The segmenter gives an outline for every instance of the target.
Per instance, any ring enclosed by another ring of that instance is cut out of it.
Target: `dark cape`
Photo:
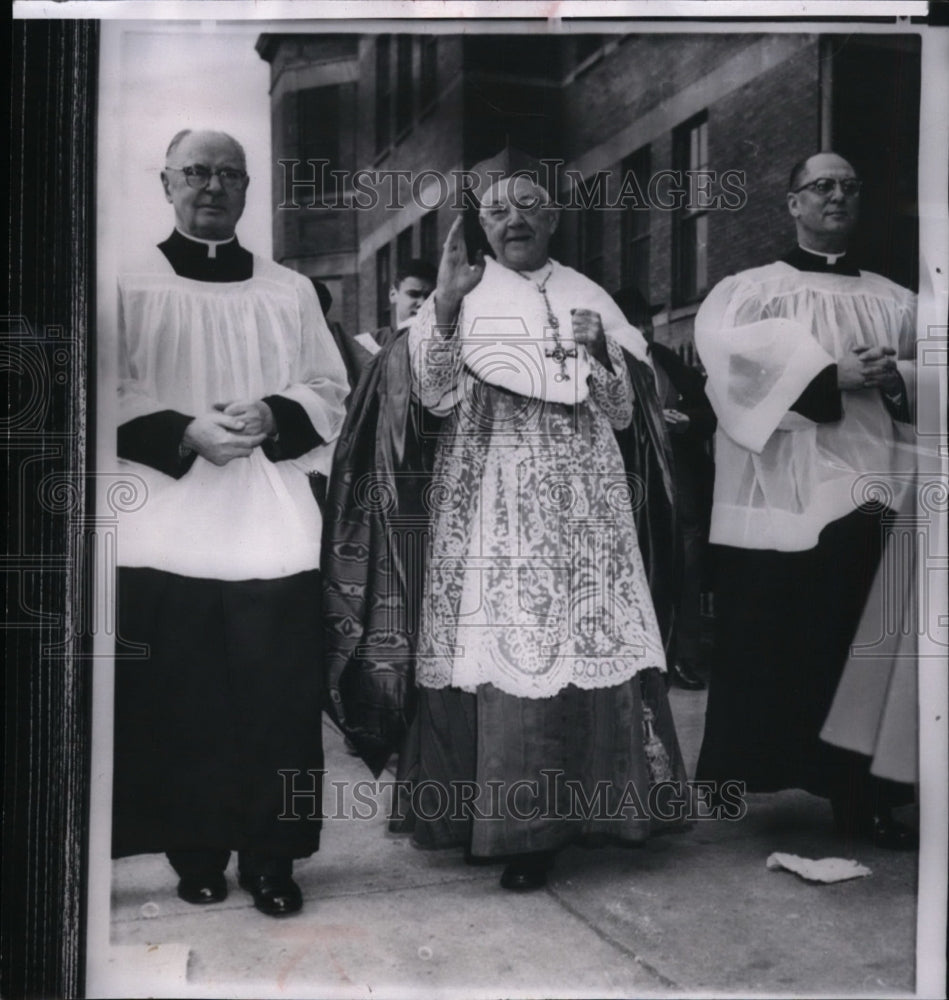
[[[438,421],[413,399],[407,336],[392,340],[368,364],[351,397],[349,411],[337,444],[325,515],[322,552],[325,659],[330,715],[377,777],[407,731],[414,708],[414,657],[428,533],[427,496]]]
[[[633,513],[638,540],[664,646],[668,655],[674,626],[677,567],[681,560],[677,552],[674,471],[672,448],[656,389],[654,375],[647,364],[624,352],[634,392],[633,418],[628,428],[616,433],[626,472],[639,486],[633,496]]]
[[[407,336],[390,341],[369,363],[352,395],[348,414],[337,445],[325,515],[322,558],[324,639],[329,711],[333,719],[376,777],[405,739],[415,710],[414,662],[429,529],[427,500],[440,421],[413,399]],[[638,538],[664,644],[669,645],[673,614],[674,489],[669,441],[649,366],[626,354],[636,402],[632,424],[617,435],[627,472],[636,477],[633,505]]]

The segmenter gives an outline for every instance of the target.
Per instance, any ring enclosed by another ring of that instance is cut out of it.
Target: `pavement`
[[[249,895],[237,888],[234,858],[228,873],[230,896],[220,904],[195,908],[176,898],[176,878],[162,855],[140,856],[113,862],[111,949],[97,965],[87,996],[420,998],[704,996],[900,996],[914,993],[917,856],[861,845],[846,851],[832,833],[829,804],[800,791],[747,797],[748,812],[740,822],[702,820],[685,833],[656,837],[640,848],[567,849],[559,854],[546,889],[517,895],[499,888],[500,867],[465,865],[460,850],[421,851],[404,836],[388,834],[384,807],[373,818],[327,820],[319,853],[295,868],[305,900],[303,913],[284,919],[267,918],[253,909]],[[767,857],[776,850],[812,858],[851,857],[869,868],[871,875],[833,884],[811,883],[790,872],[766,868]],[[705,694],[672,689],[670,696],[686,764],[693,774],[704,720]],[[372,777],[359,760],[347,754],[337,731],[325,725],[328,781],[356,781]],[[327,787],[326,811],[332,810],[334,789]],[[901,815],[913,822],[914,808]]]

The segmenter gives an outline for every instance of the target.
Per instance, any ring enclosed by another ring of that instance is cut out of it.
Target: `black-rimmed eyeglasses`
[[[206,188],[214,176],[218,177],[223,188],[229,191],[237,190],[242,187],[248,176],[246,172],[239,169],[226,167],[214,169],[213,170],[203,165],[198,164],[179,167],[166,166],[165,170],[173,170],[183,173],[185,180],[189,187],[198,190]]]
[[[810,190],[822,197],[827,197],[833,194],[838,186],[845,197],[855,197],[860,193],[862,186],[862,181],[856,178],[837,179],[833,178],[819,178],[793,190],[792,193],[798,193],[806,189]]]

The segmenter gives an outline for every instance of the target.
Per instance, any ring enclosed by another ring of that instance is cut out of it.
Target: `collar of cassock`
[[[827,254],[797,246],[783,258],[784,262],[801,271],[805,271],[831,273],[850,276],[859,276],[860,272],[848,254]]]
[[[213,282],[231,282],[247,280],[253,276],[253,255],[242,247],[235,236],[226,241],[208,241],[187,236],[175,227],[170,237],[158,246],[178,276],[194,280]]]

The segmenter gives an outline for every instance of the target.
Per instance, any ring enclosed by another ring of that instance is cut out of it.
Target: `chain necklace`
[[[546,287],[553,273],[553,265],[540,284],[527,275],[519,271],[515,272],[535,288],[542,296],[546,310],[548,327],[552,335],[555,347],[551,350],[545,349],[545,357],[551,358],[560,365],[560,372],[553,375],[556,382],[570,381],[570,377],[566,369],[566,362],[568,358],[576,358],[578,353],[576,348],[566,349],[562,343],[559,331],[560,323],[553,311],[546,292]]]

